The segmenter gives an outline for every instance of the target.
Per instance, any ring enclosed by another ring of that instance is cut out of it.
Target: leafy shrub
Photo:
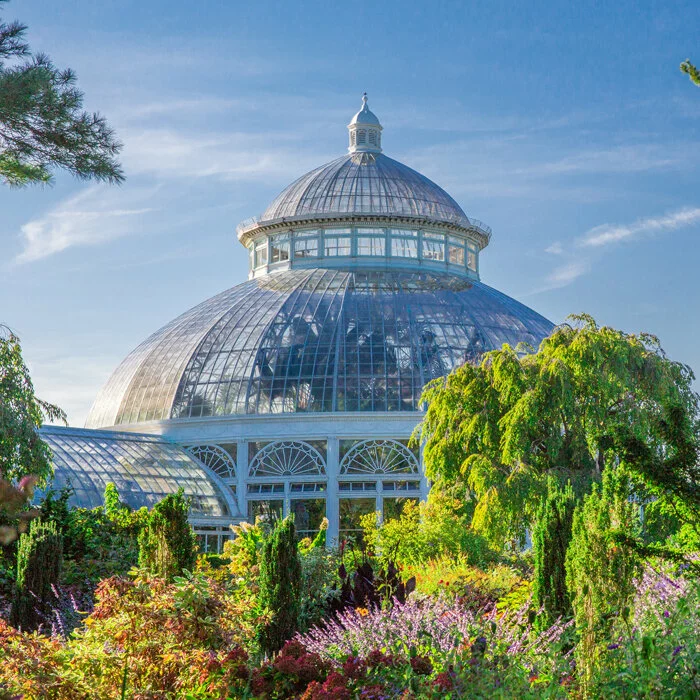
[[[92,688],[90,680],[67,672],[67,655],[63,644],[57,639],[21,632],[8,625],[4,620],[0,619],[0,697],[14,699],[37,700],[47,698],[68,699],[91,698],[98,697]]]
[[[340,597],[338,569],[339,562],[338,555],[322,545],[300,550],[301,572],[301,595],[298,625],[299,631],[306,631],[312,626],[319,623],[330,611],[333,605]]]
[[[650,698],[688,698],[700,696],[700,587],[697,581],[680,585],[668,577],[647,571],[642,578],[632,610],[626,608],[617,620],[610,638],[595,649],[596,659],[595,672],[588,681],[590,697],[621,698],[639,697]]]
[[[531,596],[531,584],[515,567],[502,564],[493,564],[484,569],[470,565],[464,557],[444,557],[439,559],[431,560],[419,566],[409,567],[407,571],[415,576],[417,592],[433,596],[443,596],[459,599],[461,604],[472,609],[490,608],[498,605],[499,608],[516,609],[522,607]]]
[[[170,584],[164,580],[141,575],[134,580],[115,577],[102,582],[97,589],[95,609],[65,648],[70,658],[66,671],[76,677],[88,679],[100,699],[121,697],[122,681],[126,678],[128,698],[180,697],[204,698],[224,696],[229,692],[235,697],[245,686],[247,654],[245,648],[251,648],[256,621],[249,608],[243,608],[225,588],[200,576],[177,578]]]
[[[435,490],[426,502],[407,501],[399,518],[388,520],[380,524],[378,514],[369,514],[362,517],[363,538],[366,545],[380,560],[389,561],[401,567],[421,564],[435,557],[460,556],[475,564],[493,560],[494,554],[489,549],[485,539],[472,530],[469,523],[470,510],[464,502],[440,490]]]
[[[17,555],[17,568],[16,591],[12,606],[10,617],[12,624],[26,630],[34,630],[43,622],[51,604],[56,598],[53,588],[58,584],[61,570],[63,551],[62,538],[54,523],[46,523],[36,520],[31,523],[29,533],[21,534]]]
[[[391,611],[350,609],[296,639],[306,650],[331,663],[342,674],[332,680],[339,688],[341,678],[363,678],[365,690],[378,683],[385,697],[399,697],[405,689],[412,688],[416,697],[445,697],[452,691],[455,697],[516,697],[520,692],[526,697],[539,697],[531,687],[538,685],[537,694],[549,687],[551,696],[565,695],[559,684],[571,671],[559,645],[571,623],[558,623],[538,634],[533,628],[526,608],[514,614],[502,615],[471,611],[445,599],[411,599],[406,604],[396,604]],[[363,659],[381,658],[385,673],[366,675]],[[304,697],[334,697],[321,695],[321,688],[316,687]],[[490,694],[475,692],[479,687],[490,690]],[[347,673],[354,665],[360,668],[354,673]],[[366,697],[347,694],[340,697]],[[404,685],[396,685],[399,678]]]
[[[191,503],[185,496],[181,487],[175,494],[169,494],[152,508],[145,523],[138,535],[139,551],[139,565],[154,575],[171,580],[187,571],[192,572],[195,568],[197,553],[197,544],[196,537],[187,519]]]

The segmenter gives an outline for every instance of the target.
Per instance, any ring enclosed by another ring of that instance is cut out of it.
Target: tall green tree
[[[83,93],[76,87],[76,75],[69,69],[57,69],[46,55],[39,53],[32,54],[25,40],[26,27],[18,22],[0,22],[0,181],[12,186],[51,182],[54,168],[66,169],[78,178],[120,183],[124,178],[121,167],[117,159],[121,146],[103,116],[83,110]]]
[[[445,378],[428,384],[422,396],[428,407],[418,433],[425,441],[424,458],[429,479],[466,483],[476,502],[472,524],[496,543],[520,539],[534,522],[550,476],[562,485],[571,480],[575,492],[581,496],[609,465],[623,465],[643,495],[673,504],[687,523],[700,524],[700,471],[698,455],[698,395],[692,390],[693,374],[688,367],[667,358],[656,337],[646,334],[629,334],[607,327],[599,327],[590,316],[571,316],[571,323],[557,327],[536,352],[507,346],[485,354],[479,365],[466,364]]]
[[[632,483],[622,467],[611,467],[603,474],[602,487],[596,483],[592,490],[576,508],[574,515],[571,541],[566,558],[566,579],[572,602],[576,627],[581,640],[576,651],[580,677],[586,685],[595,667],[598,647],[611,641],[611,632],[616,620],[628,614],[627,604],[635,590],[635,579],[640,569],[640,560],[633,549],[619,546],[613,535],[617,532],[633,534],[640,529],[639,506],[631,497],[633,493]]]
[[[36,515],[36,511],[26,511],[26,503],[31,499],[35,484],[45,484],[52,472],[51,453],[49,447],[39,436],[38,429],[45,419],[67,423],[65,413],[59,408],[36,397],[28,368],[23,359],[19,338],[6,327],[0,324],[0,544],[7,544],[17,537],[15,523],[19,518],[21,531],[26,529],[27,520]]]
[[[45,420],[66,422],[65,413],[59,408],[36,397],[29,371],[23,359],[19,338],[6,327],[0,325],[0,478],[10,481],[29,475],[37,475],[43,484],[52,473],[50,448],[39,436],[38,429]]]
[[[549,627],[557,617],[569,617],[571,610],[570,598],[566,583],[565,561],[571,538],[573,516],[575,505],[575,498],[571,486],[561,489],[555,479],[551,479],[548,488],[548,493],[542,503],[533,532],[534,567],[533,586],[533,596],[536,607],[543,609],[538,621],[542,628]]]
[[[273,531],[264,541],[260,559],[260,605],[269,615],[269,621],[260,627],[259,640],[261,651],[270,654],[277,652],[287,640],[291,638],[297,630],[300,608],[302,571],[293,516],[289,516],[276,524]]]

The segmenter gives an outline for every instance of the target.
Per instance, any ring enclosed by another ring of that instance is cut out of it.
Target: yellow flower
[[[367,616],[369,613],[369,611],[365,608],[356,608],[356,612],[361,616]]]

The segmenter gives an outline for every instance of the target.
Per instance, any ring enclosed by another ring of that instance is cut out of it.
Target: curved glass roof
[[[307,173],[288,186],[269,206],[259,218],[259,224],[278,219],[363,214],[378,216],[387,215],[416,217],[455,224],[466,228],[470,227],[470,222],[463,210],[451,196],[431,180],[407,166],[380,153],[356,153],[343,156]]]
[[[92,428],[154,420],[249,413],[356,411],[415,411],[424,384],[490,349],[523,341],[536,347],[554,326],[534,311],[485,284],[450,275],[419,272],[295,269],[247,281],[195,307],[156,332],[126,358],[99,394],[86,423]]]
[[[228,501],[201,464],[182,448],[159,437],[128,433],[45,426],[40,431],[40,436],[52,449],[54,469],[52,488],[58,490],[70,484],[74,492],[70,505],[89,508],[103,505],[105,488],[108,482],[114,483],[123,502],[136,509],[144,506],[151,507],[167,495],[175,492],[182,487],[186,496],[191,498],[191,517],[227,517],[233,514]]]

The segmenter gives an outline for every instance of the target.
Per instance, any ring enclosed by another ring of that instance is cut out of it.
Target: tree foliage
[[[120,183],[124,178],[117,156],[122,148],[104,118],[100,114],[83,111],[83,94],[76,86],[76,75],[69,69],[57,69],[45,54],[32,54],[24,38],[27,27],[17,22],[0,22],[0,180],[11,186],[50,182],[53,168],[66,169],[78,178]]]
[[[269,654],[277,652],[282,646],[297,630],[300,610],[301,590],[301,564],[298,550],[293,516],[289,516],[276,524],[272,532],[265,540],[262,547],[260,559],[260,587],[259,604],[270,616],[269,622],[261,626],[259,637],[261,650]]]
[[[695,85],[700,86],[700,71],[695,65],[691,63],[689,59],[687,59],[680,64],[680,71],[688,75],[690,79]]]
[[[424,458],[429,479],[466,483],[476,501],[472,524],[496,543],[522,538],[526,528],[535,521],[539,506],[550,475],[562,485],[570,480],[577,496],[588,491],[592,482],[610,465],[624,465],[644,495],[674,504],[684,521],[700,523],[700,468],[698,464],[698,395],[692,390],[693,373],[688,367],[668,359],[654,335],[630,334],[607,327],[599,327],[589,315],[571,316],[571,325],[562,325],[543,341],[537,353],[508,346],[485,354],[479,365],[466,364],[444,379],[435,380],[427,386],[422,397],[429,407],[417,435],[425,440]]]
[[[629,614],[628,603],[635,590],[635,579],[639,572],[640,561],[633,549],[619,545],[613,535],[617,532],[633,534],[640,530],[639,505],[631,500],[632,485],[623,468],[612,467],[603,472],[602,487],[595,483],[593,489],[576,508],[573,519],[572,535],[566,558],[566,582],[571,595],[576,628],[580,636],[578,659],[584,665],[583,678],[589,677],[595,665],[596,647],[609,640],[614,621]]]
[[[169,494],[152,508],[145,523],[139,533],[139,565],[154,575],[169,580],[182,575],[186,571],[193,572],[196,562],[197,546],[196,537],[188,521],[190,502],[184,495],[183,489],[179,489],[175,494]]]
[[[566,585],[565,564],[567,550],[570,542],[575,501],[573,490],[569,484],[565,489],[561,489],[555,480],[551,478],[547,495],[542,503],[533,532],[534,571],[533,582],[533,596],[536,607],[543,609],[542,625],[549,625],[559,617],[567,617],[570,613],[571,609],[569,592]]]
[[[49,447],[40,437],[37,431],[45,419],[66,422],[65,413],[57,407],[41,400],[36,397],[28,369],[23,360],[19,338],[6,327],[0,326],[0,478],[7,480],[18,479],[28,475],[37,475],[43,484],[51,473],[51,455]]]
[[[14,598],[10,617],[13,625],[31,631],[36,629],[46,613],[49,605],[55,598],[53,588],[58,584],[61,570],[63,551],[62,536],[53,522],[46,523],[36,520],[31,523],[29,532],[20,537],[17,555],[16,593]]]

